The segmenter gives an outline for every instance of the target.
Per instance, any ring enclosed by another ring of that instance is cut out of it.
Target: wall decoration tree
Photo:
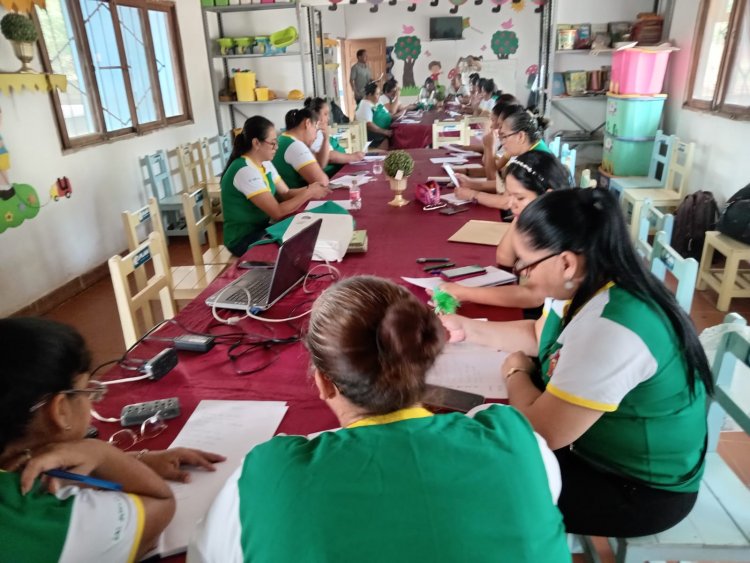
[[[398,38],[394,46],[394,52],[397,59],[404,61],[404,70],[402,83],[404,87],[415,87],[416,85],[414,78],[414,65],[421,52],[421,42],[419,38],[413,35],[408,36],[403,36]]]
[[[493,52],[497,55],[498,59],[508,59],[510,55],[515,53],[518,49],[519,43],[518,38],[516,33],[512,31],[496,31],[491,38],[491,47]]]

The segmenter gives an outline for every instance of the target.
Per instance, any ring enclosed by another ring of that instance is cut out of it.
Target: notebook
[[[266,311],[303,280],[307,274],[323,219],[318,219],[286,241],[280,248],[274,268],[257,268],[251,269],[216,293],[205,300],[207,305],[228,309]]]
[[[447,240],[447,241],[497,246],[509,228],[511,224],[492,221],[474,220],[470,220]]]

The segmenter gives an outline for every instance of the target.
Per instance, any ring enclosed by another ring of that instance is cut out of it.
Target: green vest
[[[20,474],[13,472],[0,472],[0,560],[11,562],[33,561],[38,562],[57,561],[62,553],[67,535],[75,499],[73,495],[62,501],[49,493],[38,479],[28,495],[22,495],[20,489]]]
[[[295,170],[293,166],[286,162],[284,156],[287,150],[297,139],[286,134],[278,135],[278,147],[272,162],[276,168],[279,174],[289,188],[297,188],[307,186],[308,182]]]
[[[343,164],[331,163],[329,162],[323,169],[326,174],[329,178],[334,176],[343,166]],[[334,137],[329,137],[329,143],[332,151],[342,153],[346,152],[344,148],[339,144],[338,140]]]
[[[379,104],[373,108],[373,123],[377,126],[383,129],[389,129],[391,125],[392,121],[392,117],[388,110],[381,104]]]
[[[221,192],[222,210],[224,219],[223,234],[225,246],[231,248],[252,233],[265,229],[269,223],[269,218],[266,213],[257,206],[234,186],[234,178],[238,171],[246,166],[250,166],[247,159],[242,156],[233,161],[221,179]],[[265,177],[271,192],[275,197],[276,191],[276,186],[270,173]]]
[[[548,153],[552,154],[549,148],[543,139],[541,139],[530,149],[533,151],[539,151]]]
[[[561,516],[554,504],[538,444],[526,419],[513,408],[494,406],[470,418],[460,414],[448,414],[326,432],[311,440],[297,436],[279,436],[254,448],[245,459],[238,485],[241,543],[245,561],[257,563],[294,561],[371,563],[424,561],[439,562],[470,561],[474,562],[557,563],[570,562]]]
[[[657,365],[656,373],[626,394],[614,412],[607,412],[572,445],[572,450],[595,466],[645,483],[653,487],[678,492],[694,492],[698,490],[704,467],[703,454],[707,430],[705,387],[698,381],[694,393],[692,397],[687,384],[686,368],[678,339],[668,319],[663,312],[614,285],[609,290],[609,301],[604,307],[601,316],[634,332],[648,348]],[[557,352],[562,348],[558,340],[563,330],[562,319],[550,309],[540,337],[539,350],[542,377],[546,385],[553,378]]]

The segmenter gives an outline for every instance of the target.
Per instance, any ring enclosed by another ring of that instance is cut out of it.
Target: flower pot
[[[397,179],[389,177],[390,188],[395,194],[394,199],[387,203],[395,207],[399,207],[407,205],[409,202],[409,200],[404,199],[402,195],[407,187],[407,178]]]
[[[34,58],[35,42],[27,42],[11,41],[15,55],[22,63],[22,67],[16,72],[23,73],[38,73],[28,65]]]

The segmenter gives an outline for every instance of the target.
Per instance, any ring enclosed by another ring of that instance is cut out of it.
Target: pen
[[[430,258],[422,257],[416,259],[416,262],[422,264],[420,263],[439,262],[448,262],[451,260],[448,258]]]
[[[78,482],[101,489],[117,491],[122,491],[122,484],[117,483],[92,477],[91,476],[74,473],[59,469],[53,469],[44,472],[47,476]]]

